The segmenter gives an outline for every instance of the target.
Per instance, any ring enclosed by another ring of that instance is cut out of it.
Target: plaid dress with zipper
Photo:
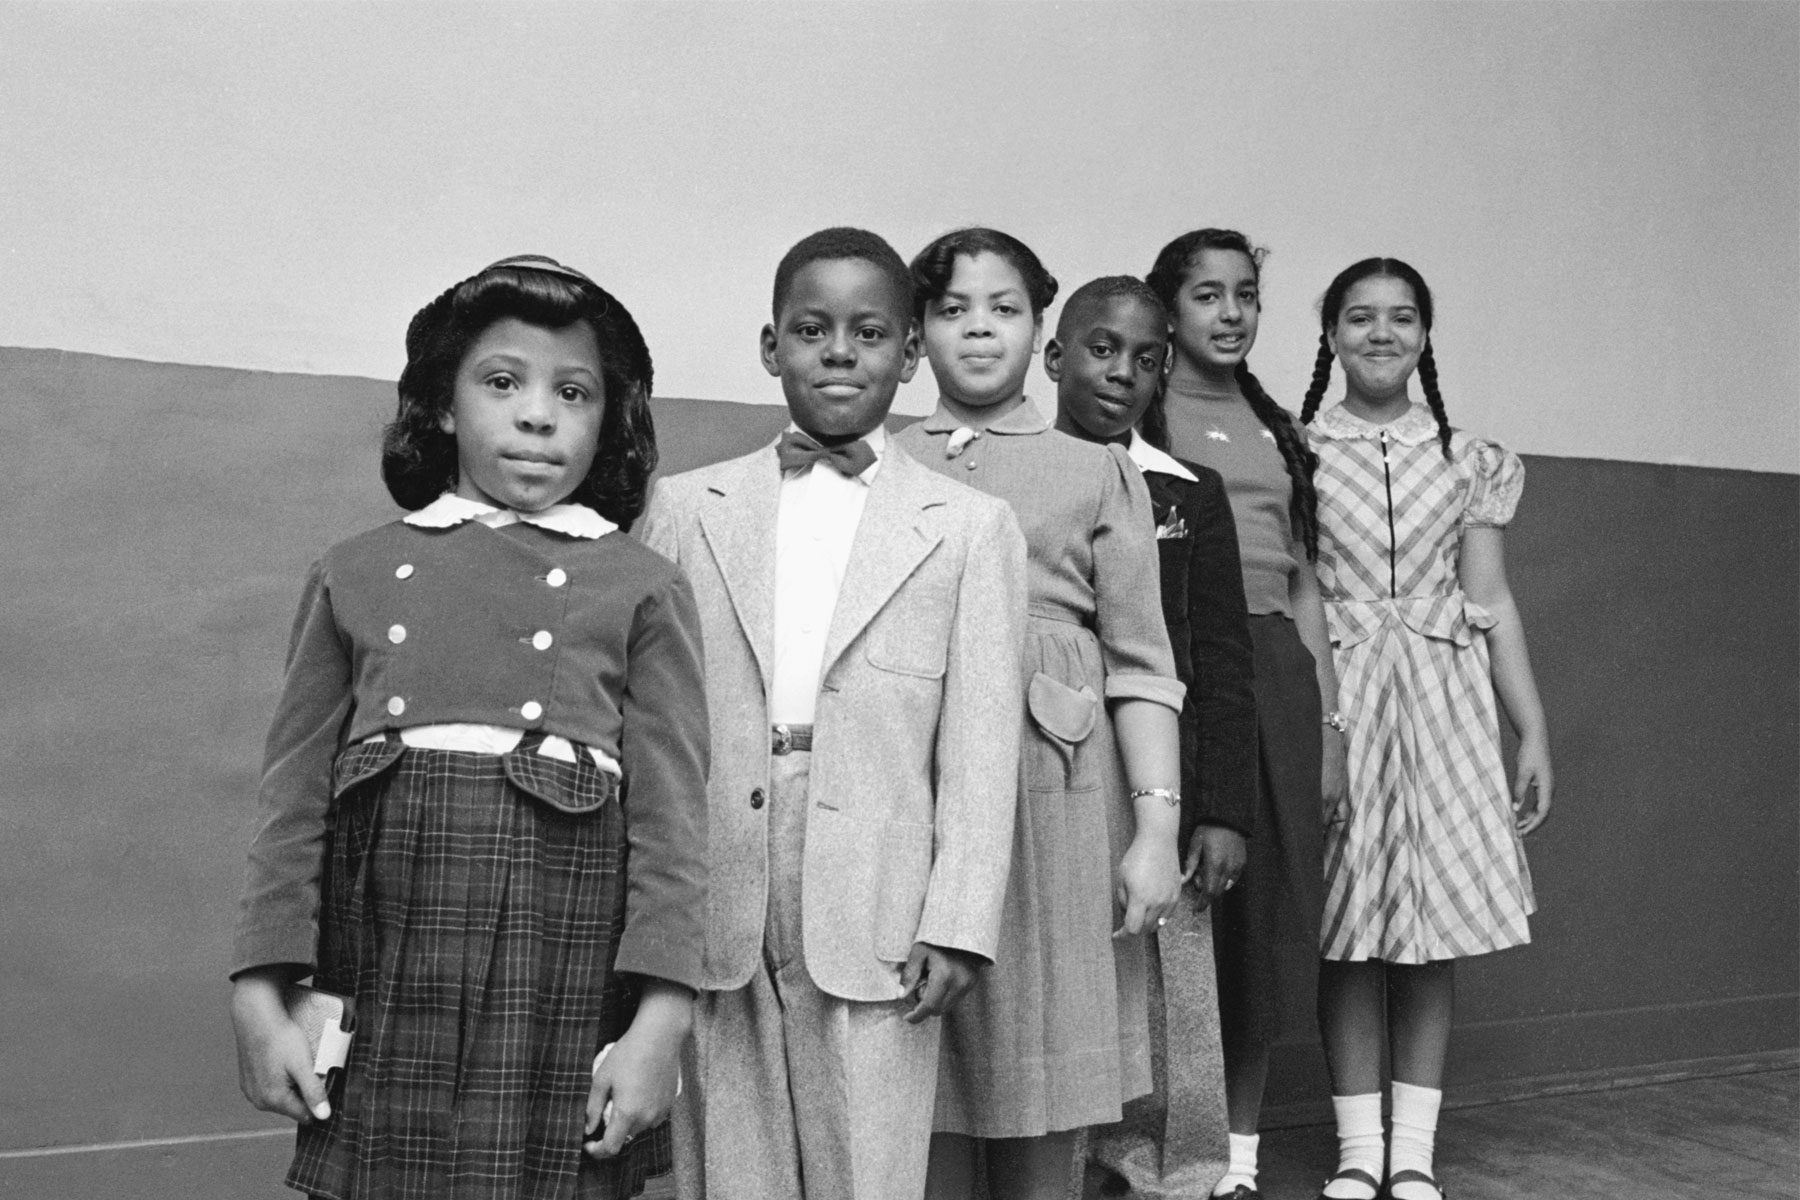
[[[1508,524],[1522,491],[1523,465],[1497,444],[1456,432],[1446,460],[1429,409],[1417,404],[1388,425],[1373,425],[1335,406],[1314,423],[1320,527],[1318,573],[1338,669],[1341,707],[1349,723],[1350,818],[1327,832],[1323,958],[1419,963],[1484,953],[1529,942],[1528,916],[1536,909],[1529,871],[1513,818],[1485,631],[1495,619],[1461,591],[1458,574],[1463,529]]]

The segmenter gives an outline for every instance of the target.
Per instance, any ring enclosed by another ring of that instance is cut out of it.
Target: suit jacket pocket
[[[916,590],[899,593],[877,617],[868,632],[866,656],[871,664],[886,671],[930,679],[940,678],[945,674],[949,629],[955,606],[954,596],[943,590]]]
[[[1082,753],[1082,744],[1087,741],[1101,718],[1101,702],[1091,686],[1074,688],[1045,673],[1035,672],[1028,686],[1027,708],[1037,736],[1030,738],[1032,759],[1027,765],[1029,788],[1034,791],[1090,791],[1100,785],[1090,754]]]
[[[876,899],[875,932],[875,951],[878,958],[888,962],[904,962],[911,951],[922,914],[932,867],[935,831],[931,824],[892,820],[886,823],[882,836],[881,883]]]

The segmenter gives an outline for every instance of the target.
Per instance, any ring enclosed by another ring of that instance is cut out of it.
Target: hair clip
[[[566,266],[547,256],[530,254],[512,256],[495,262],[484,268],[481,274],[504,268],[539,270],[548,273],[558,274],[597,287],[593,280],[578,270]]]

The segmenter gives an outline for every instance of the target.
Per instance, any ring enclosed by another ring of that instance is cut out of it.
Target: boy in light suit
[[[776,269],[773,322],[760,335],[764,367],[781,380],[793,423],[774,446],[664,481],[653,496],[641,536],[689,574],[702,617],[712,735],[705,956],[687,1093],[677,1105],[677,1185],[687,1200],[918,1200],[924,1188],[938,1057],[939,1021],[993,953],[1014,821],[1026,545],[1008,506],[923,469],[886,437],[883,423],[897,388],[918,366],[910,275],[888,243],[864,230],[828,229],[796,243]]]

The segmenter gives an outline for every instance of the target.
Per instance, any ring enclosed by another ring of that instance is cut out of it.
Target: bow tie
[[[857,478],[877,461],[877,457],[872,447],[861,438],[833,447],[823,447],[809,436],[799,431],[789,430],[782,435],[776,447],[779,466],[783,473],[797,469],[804,469],[822,461],[848,478]]]

